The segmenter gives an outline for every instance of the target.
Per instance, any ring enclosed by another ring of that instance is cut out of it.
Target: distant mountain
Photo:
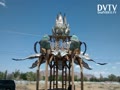
[[[92,77],[94,77],[94,75],[90,74],[88,74],[84,73],[84,78],[85,76],[88,80]],[[42,77],[46,75],[46,74],[45,70],[41,70],[43,71],[40,71],[40,77]],[[78,79],[81,78],[80,72],[74,72],[74,76],[77,76]],[[58,75],[62,75],[62,72],[60,71],[58,71]],[[48,77],[50,74],[50,70],[48,70]]]

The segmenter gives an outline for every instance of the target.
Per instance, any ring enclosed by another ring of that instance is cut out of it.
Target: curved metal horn
[[[35,53],[39,53],[38,52],[36,48],[37,44],[39,44],[39,42],[37,40],[34,45],[34,49]]]
[[[86,52],[87,48],[87,46],[85,42],[82,42],[83,45],[84,43],[85,49],[83,53],[83,56]]]

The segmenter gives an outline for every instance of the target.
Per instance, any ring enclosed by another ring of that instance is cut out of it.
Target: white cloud
[[[5,1],[3,0],[1,2],[0,0],[0,5],[4,7],[6,7]]]

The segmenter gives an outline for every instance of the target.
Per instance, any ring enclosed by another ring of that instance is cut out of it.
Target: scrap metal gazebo
[[[44,63],[45,63],[45,90],[65,90],[69,89],[71,90],[75,90],[74,81],[74,63],[80,66],[81,86],[81,90],[83,90],[83,67],[87,68],[87,69],[91,70],[91,69],[87,63],[84,60],[92,61],[96,63],[94,60],[90,59],[88,55],[86,53],[85,55],[87,47],[85,43],[79,40],[77,36],[75,35],[70,36],[70,30],[69,25],[67,22],[65,14],[63,17],[61,13],[60,12],[57,16],[56,20],[55,25],[52,29],[52,35],[44,35],[40,41],[38,41],[34,44],[34,48],[35,54],[22,59],[12,59],[18,61],[29,59],[39,58],[35,61],[30,68],[34,68],[37,67],[37,75],[36,90],[39,90],[39,83],[40,65]],[[58,87],[58,70],[61,70],[62,74],[62,88]],[[48,66],[50,69],[50,75],[49,77],[51,78],[49,84],[49,89],[48,86]],[[81,47],[82,43],[85,47],[85,48],[84,52],[81,52]],[[40,48],[39,53],[37,49],[37,48],[39,44],[40,46]],[[98,63],[96,64],[104,65],[107,63]]]

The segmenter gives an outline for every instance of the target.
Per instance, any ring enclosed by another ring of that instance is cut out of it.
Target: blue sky
[[[28,68],[36,60],[31,60],[19,62],[12,61],[12,58],[22,58],[34,53],[33,48],[34,43],[39,40],[40,40],[43,35],[46,34],[52,34],[51,30],[55,23],[56,16],[60,11],[63,15],[65,13],[67,18],[68,24],[69,22],[71,32],[70,33],[71,35],[76,34],[79,38],[82,41],[86,42],[88,47],[87,52],[90,56],[90,57],[98,62],[104,62],[108,63],[107,65],[103,66],[95,65],[97,64],[90,62],[86,62],[94,69],[92,70],[88,70],[84,69],[84,72],[89,74],[93,74],[97,76],[101,75],[102,73],[105,77],[106,76],[112,73],[118,76],[120,76],[120,47],[119,49],[120,43],[120,1],[118,0],[91,0],[93,1],[87,0],[0,0],[0,71],[4,71],[7,70],[10,72],[12,72],[19,69],[22,72],[31,71],[35,71],[36,69],[37,68],[33,69],[32,70]],[[100,4],[117,4],[116,12],[118,12],[115,14],[97,14],[97,5]],[[79,71],[78,66],[75,66],[75,71]],[[44,69],[44,65],[42,65],[41,67],[42,71]]]

